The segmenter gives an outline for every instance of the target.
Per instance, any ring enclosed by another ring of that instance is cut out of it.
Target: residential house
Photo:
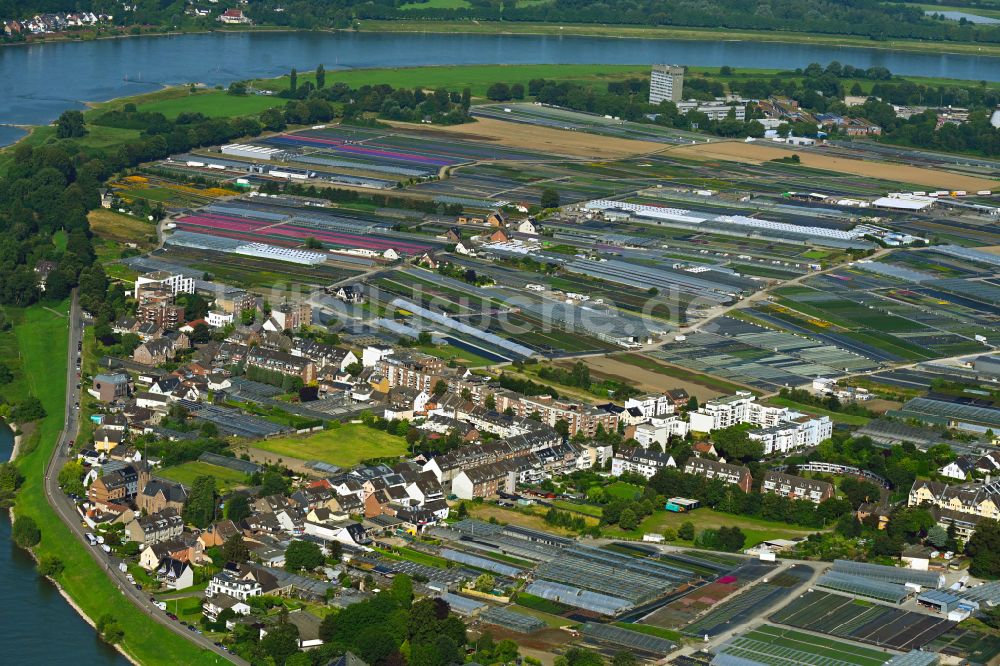
[[[156,339],[145,342],[135,349],[132,356],[132,360],[138,363],[151,366],[164,364],[175,357],[176,353],[174,345],[174,341],[166,337],[161,337]]]
[[[823,481],[818,481],[775,471],[767,471],[762,481],[761,488],[762,493],[774,494],[791,499],[802,500],[808,500],[818,504],[835,496],[834,486],[830,483]]]
[[[687,474],[692,474],[722,481],[727,484],[735,485],[745,492],[750,492],[752,485],[752,477],[750,471],[747,467],[725,463],[705,458],[692,457],[686,463],[683,471]]]
[[[183,534],[184,522],[176,509],[169,508],[157,513],[137,518],[126,525],[126,534],[130,540],[144,545],[169,541],[177,539]]]
[[[655,449],[649,450],[641,448],[626,448],[622,447],[612,458],[611,476],[618,477],[625,473],[640,474],[648,479],[655,475],[660,469],[671,468],[676,468],[676,463],[671,455]]]
[[[156,570],[157,577],[168,589],[175,590],[179,590],[188,588],[194,585],[194,572],[189,562],[179,560],[169,557],[165,557],[159,564]]]

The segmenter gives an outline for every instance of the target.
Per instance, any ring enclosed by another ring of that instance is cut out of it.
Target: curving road
[[[189,630],[171,619],[150,600],[148,594],[136,589],[117,568],[117,562],[99,548],[90,546],[86,538],[82,520],[74,502],[63,493],[58,484],[58,473],[69,456],[69,442],[74,439],[79,429],[77,405],[80,399],[81,390],[76,388],[78,382],[77,363],[81,358],[78,346],[83,337],[84,324],[75,289],[70,305],[67,377],[67,387],[65,403],[64,425],[45,472],[44,487],[47,500],[60,518],[91,555],[97,566],[103,569],[122,594],[153,619],[188,640],[192,641],[205,650],[216,654],[218,663],[232,662],[244,666],[249,666],[246,661],[221,649],[205,636]]]

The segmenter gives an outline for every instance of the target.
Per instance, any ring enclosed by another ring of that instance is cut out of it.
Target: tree
[[[511,92],[510,87],[506,84],[498,82],[491,85],[487,90],[487,98],[496,101],[505,101],[511,99]]]
[[[926,541],[938,548],[942,548],[946,546],[948,542],[948,535],[946,529],[939,525],[935,525],[928,530]]]
[[[325,68],[323,64],[319,64],[316,69],[315,76],[317,89],[323,89],[325,86]]]
[[[249,549],[244,540],[242,534],[238,533],[226,540],[221,549],[223,558],[226,562],[243,563],[250,557]]]
[[[611,666],[638,666],[639,663],[634,654],[628,651],[620,651],[613,656],[610,662]]]
[[[978,522],[975,530],[966,545],[966,553],[971,557],[970,572],[975,577],[994,579],[1000,577],[1000,522],[994,519],[982,518]]]
[[[298,540],[293,540],[289,545],[285,553],[285,568],[291,571],[305,570],[310,571],[315,569],[324,563],[324,559],[320,548],[317,544],[310,542]]]
[[[273,659],[278,666],[285,664],[287,659],[298,651],[299,632],[297,627],[287,621],[283,621],[267,629],[267,633],[260,641],[259,645],[262,650]]]
[[[737,425],[712,431],[712,442],[721,455],[731,462],[735,460],[746,462],[760,459],[763,455],[763,443],[750,438],[747,430],[741,425]]]
[[[547,187],[542,190],[540,197],[540,206],[545,209],[558,208],[560,205],[560,195],[556,189]]]
[[[484,402],[484,408],[490,411],[495,411],[497,406],[496,401],[494,395],[491,393],[486,396]]]
[[[104,614],[97,620],[96,627],[98,632],[103,640],[110,644],[115,644],[121,641],[124,637],[124,631],[115,617],[109,614]]]
[[[433,386],[433,394],[436,398],[440,398],[447,392],[449,387],[447,381],[443,379],[439,379]]]
[[[57,120],[56,125],[56,136],[59,138],[78,138],[86,135],[87,131],[85,125],[84,117],[81,111],[77,110],[67,110],[62,113]]]
[[[411,605],[414,596],[412,580],[407,574],[397,574],[393,579],[390,590],[393,598],[401,607],[407,608]]]
[[[81,461],[75,460],[69,460],[60,471],[58,477],[58,483],[66,494],[85,495],[85,490],[82,481],[85,471]]]
[[[289,81],[289,90],[294,93],[297,89],[298,85],[297,78],[297,70],[293,67],[290,72]]]
[[[247,518],[251,515],[251,509],[249,500],[247,496],[242,494],[236,494],[231,497],[225,506],[225,517],[235,523]]]
[[[22,548],[27,549],[33,547],[39,543],[41,539],[41,532],[36,522],[29,516],[22,515],[16,517],[12,527],[12,537],[15,543]]]
[[[261,481],[261,488],[260,493],[265,496],[270,495],[287,493],[289,489],[289,484],[287,479],[279,472],[273,469],[270,469],[264,472]]]
[[[215,480],[213,476],[204,475],[195,478],[192,484],[191,490],[182,509],[182,516],[186,522],[197,527],[206,527],[215,520],[216,498]]]
[[[475,589],[480,592],[490,592],[495,588],[496,582],[494,577],[488,573],[484,573],[477,578],[474,584]]]
[[[695,536],[695,528],[692,522],[686,521],[680,525],[677,531],[677,535],[679,539],[687,541],[693,541]]]
[[[49,577],[56,577],[64,570],[65,566],[63,562],[59,557],[51,555],[44,555],[39,559],[38,566],[39,574]]]
[[[323,249],[324,247],[323,243],[314,237],[312,236],[306,238],[304,243],[306,248],[311,249]]]
[[[638,518],[635,512],[630,508],[626,508],[620,513],[619,524],[622,530],[631,531],[638,527]]]

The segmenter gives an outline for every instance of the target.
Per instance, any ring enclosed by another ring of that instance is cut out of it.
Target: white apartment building
[[[645,450],[654,445],[664,451],[670,436],[675,435],[682,438],[686,436],[690,425],[678,416],[674,415],[665,418],[652,418],[648,422],[637,425],[633,436]]]
[[[828,416],[814,417],[798,414],[792,418],[778,425],[767,428],[751,431],[748,436],[753,440],[760,441],[764,444],[764,455],[779,453],[783,454],[798,449],[815,446],[832,436],[833,424]]]
[[[174,296],[181,293],[195,293],[195,279],[178,274],[174,274],[167,271],[155,271],[137,277],[135,282],[134,291],[134,295],[137,300],[144,288],[168,288]]]
[[[229,571],[224,571],[213,576],[209,583],[206,596],[211,597],[218,595],[226,595],[245,602],[249,597],[261,596],[263,592],[261,585],[253,579],[240,579],[233,573]]]
[[[625,411],[635,407],[640,410],[645,418],[651,418],[664,416],[673,414],[675,410],[673,402],[667,395],[663,394],[657,395],[651,394],[649,395],[627,399],[624,405]]]
[[[689,414],[690,430],[705,433],[743,423],[749,423],[764,428],[770,428],[778,425],[787,419],[788,408],[764,406],[756,402],[756,398],[750,391],[739,391],[735,394],[707,402],[696,411]]]
[[[394,347],[382,345],[369,345],[364,348],[362,355],[362,363],[363,367],[368,368],[374,367],[382,360],[394,353]]]
[[[234,314],[214,310],[208,312],[205,319],[207,326],[214,328],[221,328],[234,322]]]
[[[658,104],[662,101],[669,101],[676,102],[681,101],[683,88],[684,68],[680,66],[662,64],[653,66],[651,73],[649,103]]]
[[[648,479],[654,476],[660,469],[677,467],[673,457],[663,452],[654,450],[650,451],[639,449],[623,449],[612,458],[611,476],[618,477],[625,473],[631,473],[640,474]]]

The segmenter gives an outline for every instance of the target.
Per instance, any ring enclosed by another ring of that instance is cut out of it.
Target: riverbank
[[[657,26],[635,26],[629,25],[530,23],[461,21],[432,21],[410,20],[394,21],[365,20],[358,23],[361,32],[410,32],[421,33],[521,35],[598,37],[623,39],[704,40],[735,42],[743,41],[876,49],[937,54],[955,54],[989,56],[1000,56],[1000,46],[981,43],[908,40],[876,41],[859,37],[771,31],[733,30],[706,28],[680,28]]]
[[[22,447],[16,463],[25,480],[18,492],[13,512],[17,515],[31,516],[39,526],[43,539],[32,551],[36,558],[47,556],[56,557],[64,563],[64,570],[54,578],[60,589],[72,600],[75,609],[93,625],[93,619],[108,615],[114,617],[125,630],[124,640],[116,647],[125,653],[130,661],[148,666],[170,666],[180,663],[202,666],[219,663],[219,658],[203,650],[144,613],[130,601],[100,567],[86,547],[73,535],[51,506],[45,493],[44,481],[48,464],[60,439],[65,406],[67,354],[62,351],[68,349],[68,319],[60,313],[38,305],[11,313],[24,370],[35,393],[45,408],[47,416],[38,422],[30,442]],[[65,310],[69,307],[64,302],[56,310]]]
[[[322,28],[304,29],[270,25],[220,27],[209,29],[151,31],[134,34],[125,33],[90,36],[60,35],[32,41],[1,43],[2,47],[30,46],[42,44],[81,43],[98,41],[155,37],[174,37],[186,35],[256,33],[306,33],[329,34],[365,32],[388,33],[471,34],[500,35],[573,36],[624,39],[648,39],[694,41],[701,40],[736,42],[752,42],[874,49],[932,54],[1000,56],[1000,45],[971,42],[954,42],[931,40],[902,40],[880,41],[846,35],[827,35],[799,32],[740,30],[690,27],[646,26],[607,24],[575,24],[426,20],[383,20],[367,19],[358,21],[353,28]]]

